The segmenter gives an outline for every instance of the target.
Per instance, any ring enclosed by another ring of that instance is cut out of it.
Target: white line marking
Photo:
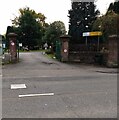
[[[54,77],[52,76],[39,76],[39,77],[43,78],[42,77],[44,78],[47,77],[45,78],[50,77]]]
[[[21,89],[26,88],[26,85],[24,84],[11,84],[11,89]]]
[[[53,93],[46,93],[42,94],[29,94],[23,95],[19,95],[19,97],[28,97],[41,96],[53,96],[55,94]]]

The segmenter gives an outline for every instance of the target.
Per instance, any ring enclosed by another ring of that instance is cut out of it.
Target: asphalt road
[[[20,54],[20,62],[16,64],[12,64],[4,65],[2,71],[3,75],[2,86],[2,117],[5,118],[116,118],[117,116],[117,74],[115,73],[116,69],[103,68],[90,65],[72,64],[62,63],[51,59],[39,52],[28,52]],[[26,88],[15,89],[11,89],[11,85],[15,84],[25,84]],[[21,98],[20,95],[24,95]],[[31,94],[33,96],[27,96]],[[48,95],[48,93],[52,95]]]

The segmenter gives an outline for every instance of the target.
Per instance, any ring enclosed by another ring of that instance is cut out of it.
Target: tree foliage
[[[25,7],[27,8],[19,9],[20,14],[19,17],[15,17],[13,21],[12,19],[12,23],[14,27],[15,25],[17,33],[19,37],[19,41],[23,43],[24,46],[27,46],[32,49],[40,43],[39,41],[41,41],[43,34],[45,23],[45,21],[46,17],[41,13],[36,13],[33,9],[32,11],[29,7]]]
[[[72,37],[72,38],[71,42],[74,43],[78,43],[76,42],[80,43],[82,38],[82,33],[84,32],[91,31],[92,29],[93,22],[96,20],[97,16],[99,13],[98,9],[97,11],[96,8],[93,2],[73,2],[72,4],[72,8],[69,12],[69,17],[70,19],[69,24],[70,22],[69,27],[69,35],[73,36]]]
[[[119,0],[118,2],[110,3],[109,7],[107,11],[107,13],[111,11],[113,11],[117,14],[119,14]]]
[[[46,30],[44,38],[44,42],[48,42],[48,44],[52,44],[51,43],[55,44],[58,39],[59,41],[60,36],[67,33],[66,32],[66,31],[64,23],[61,21],[55,21],[49,25]]]
[[[117,7],[117,3],[119,6],[119,2],[114,2],[116,3],[111,3],[108,9],[106,14],[97,18],[98,19],[94,22],[93,26],[93,30],[101,30],[103,32],[103,36],[106,41],[108,39],[106,38],[110,35],[114,35],[119,34],[118,32],[119,30],[119,17],[118,10],[116,10]],[[116,7],[114,7],[115,5]]]

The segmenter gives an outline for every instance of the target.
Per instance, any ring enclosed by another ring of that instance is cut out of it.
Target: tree
[[[56,21],[52,23],[47,27],[44,38],[44,42],[49,42],[47,43],[51,45],[52,43],[55,44],[58,39],[59,41],[60,36],[66,34],[66,31],[64,23],[61,21]]]
[[[37,13],[33,10],[29,10],[31,9],[29,7],[25,7],[27,8],[19,9],[20,15],[19,17],[15,17],[13,21],[12,19],[12,23],[14,27],[15,25],[17,33],[19,37],[19,41],[23,43],[23,46],[27,46],[31,49],[32,49],[40,43],[39,41],[41,41],[43,35],[43,31],[45,23],[45,18],[46,18],[43,14],[39,13]]]
[[[118,31],[119,28],[116,26],[119,26],[118,24],[119,22],[119,15],[115,13],[113,12],[115,11],[109,11],[111,12],[107,12],[109,13],[100,17],[94,22],[93,26],[93,30],[97,30],[95,29],[102,31],[103,35],[105,40],[107,40],[108,36],[111,35],[116,35]]]
[[[119,30],[119,23],[118,25],[119,21],[119,0],[118,2],[110,3],[109,7],[105,15],[98,17],[95,21],[93,25],[93,30],[101,30],[103,33],[103,37],[105,41],[107,40],[109,35],[113,35],[114,33],[114,35],[119,34],[118,32]]]
[[[113,11],[118,14],[119,14],[119,0],[118,2],[110,3],[109,7],[107,11],[107,13],[108,15],[108,12]]]
[[[97,16],[99,13],[99,11],[97,10],[95,10],[95,6],[93,2],[73,2],[72,4],[72,8],[69,12],[69,19],[70,17],[69,24],[70,22],[69,27],[69,35],[73,36],[72,37],[71,42],[74,43],[81,43],[82,35],[83,32],[87,32],[92,30],[92,26],[94,21],[96,20]]]

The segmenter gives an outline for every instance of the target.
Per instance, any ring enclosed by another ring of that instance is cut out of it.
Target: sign
[[[101,36],[102,34],[102,32],[90,32],[90,36]]]
[[[90,36],[90,32],[85,32],[84,31],[83,36]]]
[[[22,43],[19,43],[19,47],[22,47]]]
[[[64,53],[68,52],[67,51],[67,49],[64,49]]]
[[[14,46],[16,44],[13,42],[11,42],[11,45]]]
[[[94,32],[84,32],[83,34],[84,38],[86,36],[101,36],[102,34],[102,32],[98,31]]]
[[[6,48],[6,44],[4,43],[2,44],[3,48]]]

